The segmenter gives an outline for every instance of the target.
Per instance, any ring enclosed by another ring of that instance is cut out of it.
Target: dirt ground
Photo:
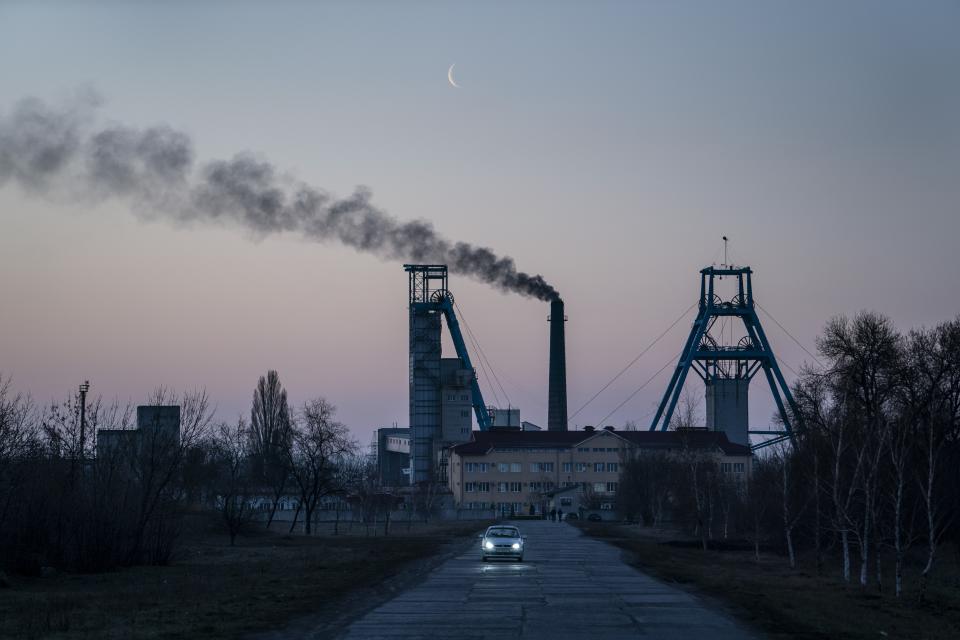
[[[645,530],[641,526],[586,522],[579,525],[589,534],[619,546],[626,551],[628,562],[668,582],[679,583],[728,605],[737,617],[764,630],[773,638],[874,639],[881,638],[960,639],[960,566],[955,549],[941,548],[937,570],[931,579],[925,603],[918,602],[917,572],[914,567],[905,577],[905,594],[899,601],[892,594],[893,565],[882,564],[886,582],[883,593],[872,583],[862,591],[858,584],[845,587],[839,579],[839,558],[826,557],[822,575],[817,575],[814,558],[809,554],[801,554],[799,568],[791,571],[785,557],[771,551],[762,552],[758,563],[748,545],[728,543],[723,550],[702,551],[696,542],[670,532]],[[875,567],[871,564],[870,580],[874,579]]]
[[[366,600],[376,601],[382,586],[406,572],[416,572],[417,567],[452,545],[464,544],[487,523],[479,522],[414,523],[393,528],[390,536],[366,534],[365,528],[356,526],[337,536],[324,528],[321,536],[286,535],[287,526],[270,533],[258,528],[237,539],[236,547],[229,547],[229,539],[210,518],[194,517],[187,524],[178,557],[169,567],[137,567],[95,575],[58,575],[42,578],[7,577],[8,586],[0,589],[0,637],[31,639],[129,638],[136,639],[189,638],[234,638],[254,632],[277,630],[306,619],[336,621],[364,608]]]

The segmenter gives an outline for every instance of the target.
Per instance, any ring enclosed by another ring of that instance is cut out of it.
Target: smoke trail
[[[338,199],[314,187],[281,176],[272,163],[246,153],[197,165],[190,136],[163,125],[139,130],[121,125],[97,126],[95,116],[100,100],[89,94],[63,106],[51,106],[37,99],[22,99],[7,116],[0,116],[0,187],[11,181],[34,195],[50,195],[66,191],[100,199],[122,198],[130,201],[143,216],[160,215],[182,222],[199,221],[239,224],[259,235],[290,231],[319,242],[335,241],[383,259],[447,264],[451,270],[508,291],[545,300],[558,299],[558,292],[541,277],[518,271],[512,258],[495,254],[491,249],[446,239],[426,220],[401,222],[371,204],[369,191],[360,187],[348,198]]]

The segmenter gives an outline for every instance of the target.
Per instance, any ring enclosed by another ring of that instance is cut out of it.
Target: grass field
[[[11,586],[0,589],[0,638],[48,638],[64,640],[102,638],[160,639],[165,638],[235,638],[249,632],[280,629],[309,615],[314,626],[337,619],[380,598],[385,579],[414,572],[437,553],[464,543],[486,523],[453,522],[397,527],[390,537],[368,537],[354,527],[354,535],[292,536],[261,531],[239,538],[234,548],[209,520],[194,519],[183,539],[182,550],[175,562],[165,567],[138,567],[97,575],[58,575],[53,577],[25,579],[7,576]]]
[[[724,603],[735,616],[777,638],[870,639],[887,638],[960,639],[960,576],[954,550],[944,548],[939,570],[931,581],[926,603],[917,603],[915,573],[901,602],[892,596],[892,568],[883,567],[888,577],[888,593],[879,594],[874,584],[864,591],[857,586],[842,587],[837,574],[837,561],[825,568],[823,577],[815,574],[812,558],[803,558],[799,569],[790,571],[785,558],[774,554],[762,554],[759,563],[751,551],[703,551],[694,545],[670,544],[661,532],[647,532],[636,526],[583,522],[579,526],[589,535],[604,539],[628,552],[628,561],[640,569],[666,581],[682,584]]]

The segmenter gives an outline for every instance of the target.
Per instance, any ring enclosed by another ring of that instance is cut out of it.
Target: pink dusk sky
[[[342,198],[366,185],[376,207],[399,220],[428,219],[443,237],[490,248],[555,286],[566,301],[570,414],[696,301],[699,268],[722,260],[722,235],[730,236],[730,261],[754,267],[756,298],[809,350],[827,318],[870,308],[890,315],[901,329],[944,321],[960,312],[956,259],[960,220],[960,7],[954,2],[856,3],[576,3],[230,4],[3,3],[0,10],[0,372],[41,403],[64,398],[85,379],[106,399],[141,401],[159,384],[183,391],[205,386],[225,420],[247,413],[256,378],[275,368],[296,405],[317,394],[331,399],[358,439],[367,442],[374,427],[407,424],[407,281],[401,263],[290,233],[261,236],[237,224],[178,223],[125,198],[98,198],[70,187],[35,190],[4,167],[12,115],[23,99],[35,98],[54,109],[93,89],[104,98],[89,126],[169,126],[190,136],[198,164],[248,151],[292,177]],[[531,422],[546,424],[548,305],[453,273],[450,287],[515,407]],[[685,319],[570,424],[597,423],[679,352],[689,326]],[[668,369],[605,422],[647,421],[667,382]],[[763,315],[788,381],[809,356]],[[751,404],[753,426],[767,425],[773,404],[757,379]],[[455,62],[459,89],[448,84],[447,69]]]

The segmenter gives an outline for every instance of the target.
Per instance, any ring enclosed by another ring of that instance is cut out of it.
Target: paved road
[[[530,521],[517,523],[527,538],[524,564],[507,561],[481,563],[478,546],[438,567],[422,582],[354,622],[341,637],[351,640],[367,640],[375,638],[491,638],[596,639],[640,637],[670,639],[722,640],[757,637],[723,613],[682,591],[651,578],[622,562],[620,549],[581,535],[579,530],[565,523]]]

